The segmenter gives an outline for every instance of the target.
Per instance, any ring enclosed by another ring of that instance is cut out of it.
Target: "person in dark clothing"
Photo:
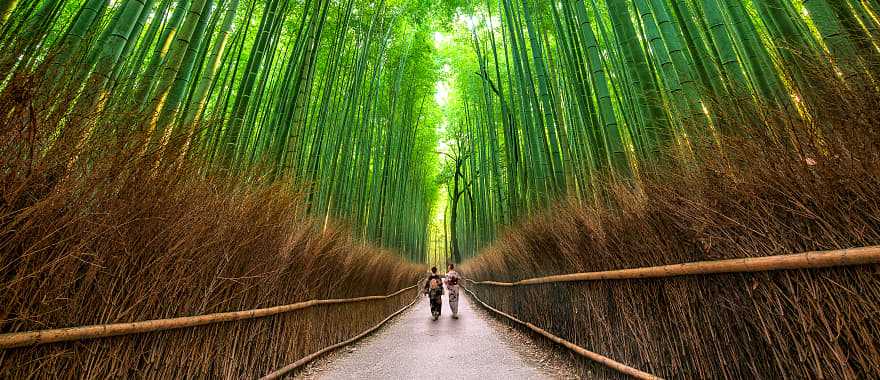
[[[443,284],[442,278],[437,273],[437,267],[431,267],[431,274],[428,276],[424,286],[424,292],[429,298],[433,320],[437,320],[441,314],[442,306]]]

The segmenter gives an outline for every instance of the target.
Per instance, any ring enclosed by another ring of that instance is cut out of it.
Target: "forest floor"
[[[462,295],[459,302],[459,319],[453,319],[445,295],[443,314],[438,321],[432,321],[427,298],[421,298],[416,305],[394,319],[376,333],[355,344],[336,351],[312,363],[297,374],[297,378],[316,379],[433,379],[437,378],[460,379],[566,379],[577,378],[571,361],[558,351],[547,348],[545,344],[535,342],[528,335],[489,316],[486,311],[473,305],[469,297]]]

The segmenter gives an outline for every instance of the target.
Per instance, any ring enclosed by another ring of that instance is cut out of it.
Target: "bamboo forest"
[[[880,8],[878,0],[0,0],[0,302],[0,378],[190,378],[311,377],[305,363],[406,307],[432,265],[462,275],[462,301],[501,315],[536,340],[543,335],[563,345],[539,344],[570,372],[519,373],[512,378],[875,378],[880,375],[880,279],[876,276],[880,253]],[[53,341],[40,335],[42,330],[203,317],[249,311],[208,327],[145,329]],[[392,360],[371,378],[429,377]],[[324,298],[332,304],[274,315],[259,310]],[[364,377],[338,368],[326,378]],[[452,372],[454,378],[482,377],[476,373]],[[383,301],[344,301],[380,295]],[[457,278],[446,291],[458,298]]]

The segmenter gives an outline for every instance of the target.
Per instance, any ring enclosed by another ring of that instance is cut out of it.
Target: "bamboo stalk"
[[[308,308],[318,305],[349,303],[388,299],[418,286],[414,285],[388,295],[382,296],[371,296],[343,299],[312,300],[291,304],[272,307],[240,311],[216,313],[194,316],[121,323],[85,326],[23,332],[0,334],[0,349],[6,349],[60,342],[90,339],[177,329],[231,321],[251,319],[270,316]]]
[[[462,288],[484,307],[519,324],[523,325],[557,343],[562,345],[580,355],[624,374],[638,379],[653,380],[662,380],[662,378],[629,366],[574,344],[528,322],[522,321],[510,315],[492,307],[485,303],[466,287],[462,286]]]
[[[880,263],[880,246],[865,247],[826,251],[816,251],[794,254],[749,258],[732,259],[713,261],[706,261],[627,269],[557,275],[526,279],[514,282],[481,281],[467,280],[474,284],[500,286],[512,286],[531,285],[560,282],[636,279],[654,278],[725,273],[758,272],[780,270],[807,269],[874,264]]]
[[[269,380],[280,379],[286,374],[310,362],[320,356],[328,352],[355,342],[373,332],[382,326],[391,319],[407,309],[421,299],[417,296],[412,302],[389,316],[371,328],[352,338],[328,347],[304,357],[293,363],[269,374],[261,378],[260,380]]]

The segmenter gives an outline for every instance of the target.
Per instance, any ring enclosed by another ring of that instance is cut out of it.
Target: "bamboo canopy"
[[[579,0],[555,2],[527,0],[396,1],[324,0],[289,1],[213,0],[24,0],[4,2],[0,9],[0,50],[0,88],[5,89],[28,75],[40,75],[38,109],[47,110],[39,118],[55,141],[99,142],[128,135],[108,115],[142,115],[145,123],[134,128],[141,152],[158,152],[162,160],[202,159],[210,169],[242,174],[259,168],[268,179],[293,179],[310,187],[309,210],[315,217],[346,219],[359,237],[399,250],[412,260],[423,260],[429,248],[429,230],[438,207],[449,203],[442,229],[455,241],[444,253],[460,263],[496,237],[499,227],[568,196],[598,202],[601,178],[638,182],[640,174],[667,154],[686,159],[693,140],[731,132],[714,123],[720,113],[712,99],[732,96],[749,103],[774,103],[801,111],[811,85],[798,61],[802,56],[835,69],[844,81],[864,73],[873,78],[872,65],[880,60],[876,1],[725,0]],[[106,111],[96,127],[66,128]]]

